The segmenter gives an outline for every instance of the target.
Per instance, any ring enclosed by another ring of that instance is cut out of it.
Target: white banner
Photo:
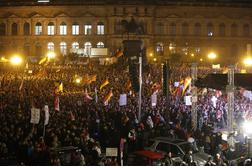
[[[39,123],[40,117],[40,109],[35,108],[31,108],[31,118],[30,123],[37,124]]]
[[[151,96],[151,103],[152,107],[155,107],[157,104],[157,94],[155,93],[154,92]]]
[[[189,106],[192,105],[192,96],[186,96],[184,97],[185,103],[185,105]]]
[[[118,149],[116,148],[106,148],[106,157],[117,157],[118,155]]]
[[[45,114],[45,118],[44,125],[47,125],[49,122],[49,109],[48,105],[45,105],[44,108]]]
[[[127,95],[125,94],[120,94],[119,105],[122,106],[127,105]]]

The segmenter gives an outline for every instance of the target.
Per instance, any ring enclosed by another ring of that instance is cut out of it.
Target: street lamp
[[[251,66],[252,64],[252,58],[250,57],[248,57],[244,59],[243,62],[245,66]]]
[[[211,60],[213,60],[217,58],[217,57],[216,53],[212,52],[211,51],[208,55],[208,58]]]
[[[23,61],[21,57],[16,55],[10,58],[10,63],[14,65],[20,65]]]
[[[56,55],[54,52],[51,51],[47,53],[47,56],[49,60],[51,59],[55,59]]]

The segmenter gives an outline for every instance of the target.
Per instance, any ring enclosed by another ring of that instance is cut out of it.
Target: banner
[[[35,108],[31,108],[31,118],[30,123],[37,124],[39,123],[40,117],[40,109]]]
[[[118,155],[118,149],[116,148],[106,148],[106,157],[117,157]]]
[[[157,104],[157,94],[155,93],[154,92],[151,96],[151,103],[152,107],[155,107]]]
[[[125,94],[120,94],[119,105],[122,106],[127,105],[127,95]]]
[[[48,105],[46,105],[44,106],[45,116],[44,125],[47,125],[49,122],[49,109]]]
[[[185,103],[186,106],[191,106],[192,104],[192,96],[186,96],[184,97]]]

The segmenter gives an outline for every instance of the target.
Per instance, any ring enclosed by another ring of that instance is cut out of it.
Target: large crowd
[[[192,129],[191,116],[191,106],[185,104],[184,96],[190,93],[190,88],[186,89],[184,94],[178,90],[179,86],[175,86],[175,82],[180,82],[190,75],[190,64],[171,64],[170,87],[170,95],[168,103],[162,92],[162,69],[160,65],[152,65],[143,73],[142,110],[141,119],[138,118],[138,95],[129,84],[130,80],[129,70],[127,66],[114,64],[106,66],[91,63],[87,65],[74,66],[70,65],[61,66],[55,65],[47,66],[31,65],[27,68],[17,68],[12,70],[2,67],[0,71],[0,123],[0,165],[45,166],[58,166],[63,165],[63,159],[56,154],[57,149],[65,147],[76,147],[80,150],[76,150],[69,156],[71,165],[75,166],[88,165],[93,166],[98,165],[117,166],[120,162],[118,157],[105,158],[104,153],[106,147],[114,147],[119,148],[122,139],[124,143],[124,164],[127,165],[127,157],[134,151],[143,149],[148,144],[148,139],[158,136],[163,136],[187,140],[192,137],[198,146],[210,155],[214,156],[213,160],[209,158],[208,165],[228,165],[228,147],[224,148],[221,130],[227,127],[227,95],[223,92],[205,88],[199,88],[198,93],[197,113],[198,117],[197,130]],[[250,100],[237,91],[235,95],[235,122],[239,127],[243,121],[250,118]],[[31,124],[31,108],[37,108],[41,109],[39,124]],[[84,79],[86,75],[95,75],[96,79],[89,83],[76,83],[76,77]],[[44,105],[48,105],[50,116],[48,125],[44,126]],[[205,75],[213,70],[206,67],[198,67],[198,76]],[[127,104],[123,106],[118,105],[120,94],[127,94]],[[63,91],[55,95],[55,81],[63,84]],[[157,104],[153,107],[151,99],[153,93],[157,93]],[[239,131],[236,137],[243,146],[245,140]],[[55,97],[59,96],[59,110],[55,110]],[[106,78],[108,82],[102,89],[101,86]],[[110,96],[105,104],[104,99],[111,92]],[[185,164],[191,165],[189,160],[185,159]],[[173,165],[167,160],[166,165]],[[214,95],[217,101],[211,100]]]

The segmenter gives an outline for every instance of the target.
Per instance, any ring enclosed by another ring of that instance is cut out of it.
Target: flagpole
[[[140,55],[139,60],[139,103],[138,118],[139,123],[141,120],[141,110],[142,98],[141,93],[142,95],[142,58]]]

